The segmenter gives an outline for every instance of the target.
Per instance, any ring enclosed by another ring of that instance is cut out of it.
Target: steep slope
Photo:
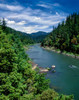
[[[17,38],[18,36],[23,44],[29,44],[30,42],[30,44],[35,42],[33,40],[32,38],[31,38],[29,34],[23,32],[17,31],[9,27],[6,27],[4,32],[6,32],[6,34],[13,34],[17,35]]]
[[[48,82],[45,78],[43,74],[40,74],[32,70],[32,67],[30,63],[29,64],[29,59],[27,55],[27,53],[26,55],[23,47],[24,43],[23,42],[25,41],[22,42],[21,38],[18,33],[14,30],[15,33],[6,33],[6,29],[4,33],[3,30],[0,30],[0,100],[36,100],[33,98],[35,98],[34,96],[41,93],[49,87]]]
[[[49,89],[49,80],[46,80],[44,76],[44,74],[40,74],[39,72],[32,70],[32,67],[28,60],[30,60],[28,56],[25,52],[23,47],[25,44],[25,43],[22,39],[20,35],[21,34],[14,30],[12,30],[10,28],[9,34],[7,29],[7,26],[3,31],[2,28],[1,30],[2,26],[0,26],[0,100],[73,100],[73,96],[60,95],[53,90],[51,89]],[[30,42],[25,42],[28,44]],[[13,31],[15,32],[14,34]],[[12,31],[12,33],[10,32]],[[27,39],[25,40],[27,41]]]
[[[76,14],[73,14],[67,17],[66,19],[67,20],[58,25],[58,27],[54,28],[52,32],[45,38],[41,45],[44,46],[55,47],[55,49],[60,49],[61,51],[61,52],[65,50],[65,51],[70,52],[76,53],[79,54],[79,14],[75,13]]]

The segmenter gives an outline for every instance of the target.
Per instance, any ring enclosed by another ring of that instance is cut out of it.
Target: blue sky
[[[43,31],[48,32],[52,31],[53,27],[53,26],[57,26],[57,24],[61,22],[66,19],[66,18],[68,15],[73,13],[74,12],[79,12],[79,0],[0,0],[0,18],[3,18],[4,17],[7,23],[7,26],[9,26],[17,30],[28,33],[28,34],[39,31]]]

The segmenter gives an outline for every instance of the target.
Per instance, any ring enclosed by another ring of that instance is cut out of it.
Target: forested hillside
[[[29,36],[29,34],[23,32],[17,31],[11,28],[6,26],[6,23],[4,19],[3,18],[3,23],[2,27],[3,31],[7,34],[13,34],[17,37],[15,38],[19,37],[22,43],[25,44],[29,44],[34,43],[33,39]]]
[[[49,89],[49,81],[45,79],[44,74],[41,74],[37,72],[32,70],[32,67],[30,63],[29,62],[30,58],[29,60],[27,53],[26,55],[23,46],[26,43],[26,44],[31,43],[27,40],[29,39],[24,38],[27,39],[23,41],[21,37],[21,34],[17,34],[19,33],[15,31],[8,28],[2,23],[0,27],[0,100],[73,100],[73,96],[60,95],[53,90],[51,89]],[[10,29],[10,31],[6,30],[9,29]],[[29,42],[25,42],[26,41],[27,41]]]
[[[43,40],[48,34],[48,33],[40,31],[35,33],[30,34],[31,37],[35,43],[41,43]]]
[[[64,21],[57,26],[59,27],[54,28],[56,27],[54,27],[52,32],[45,38],[41,45],[44,46],[55,47],[55,49],[60,49],[62,53],[64,51],[71,52],[79,54],[79,14],[75,13],[71,15],[66,18],[66,21]]]

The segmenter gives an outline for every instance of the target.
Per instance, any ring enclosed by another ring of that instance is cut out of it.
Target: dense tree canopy
[[[63,95],[61,96],[53,90],[49,89],[49,81],[45,79],[45,78],[44,74],[41,74],[37,72],[32,70],[32,67],[28,60],[30,60],[24,50],[23,45],[30,43],[33,43],[31,42],[26,42],[24,41],[29,41],[27,37],[26,40],[22,41],[23,40],[20,35],[22,35],[12,29],[6,27],[3,31],[3,26],[0,26],[0,100],[73,100],[73,96],[65,96]],[[10,31],[7,30],[11,29],[10,30]],[[9,32],[13,31],[12,32],[12,33]],[[65,99],[60,99],[63,98]],[[16,33],[13,33],[14,32]]]
[[[26,55],[23,47],[24,41],[22,41],[22,38],[18,35],[21,35],[17,33],[19,32],[13,33],[15,34],[10,33],[6,33],[7,30],[6,31],[5,29],[5,33],[0,30],[1,31],[0,36],[0,100],[5,100],[3,99],[8,100],[8,99],[13,100],[17,100],[23,97],[23,98],[27,98],[28,94],[32,93],[32,95],[40,93],[43,93],[41,92],[48,88],[48,83],[44,77],[44,75],[40,76],[39,72],[38,75],[34,70],[33,72],[31,64],[28,63],[29,59],[27,55]],[[2,27],[3,26],[0,26],[1,29]],[[26,40],[28,41],[27,38]],[[42,80],[39,79],[41,78]],[[6,28],[7,29],[7,26]]]
[[[33,40],[35,43],[41,43],[43,40],[48,34],[48,33],[41,31],[39,31],[35,33],[31,33],[30,36]]]
[[[61,51],[65,51],[64,50],[68,52],[71,52],[79,54],[79,14],[75,13],[71,15],[66,18],[66,21],[64,21],[60,24],[57,26],[59,27],[53,28],[53,30],[44,40],[41,45],[44,46],[55,47],[56,49],[60,49]]]

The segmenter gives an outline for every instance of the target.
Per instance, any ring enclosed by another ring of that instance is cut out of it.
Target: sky
[[[16,30],[28,33],[29,34],[40,31],[49,32],[51,32],[53,30],[53,26],[55,26],[55,27],[60,23],[65,20],[66,20],[66,17],[71,14],[75,12],[79,13],[79,0],[0,0],[0,19],[5,18],[7,25],[8,26]]]

